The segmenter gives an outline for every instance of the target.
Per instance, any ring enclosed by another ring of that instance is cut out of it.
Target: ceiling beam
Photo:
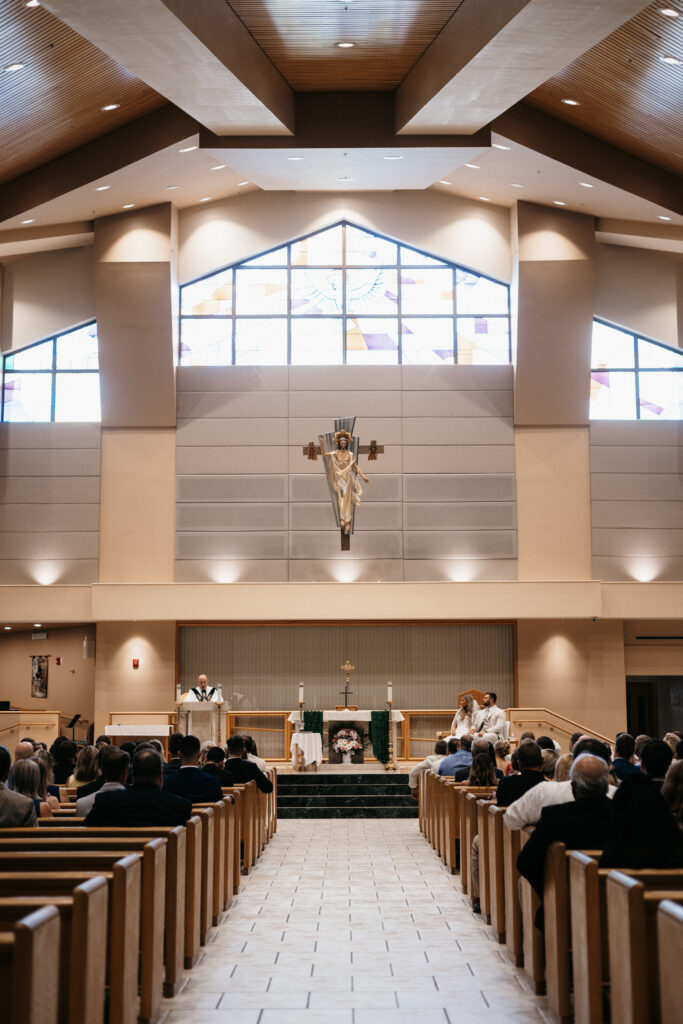
[[[80,147],[0,186],[0,223],[58,197],[164,149],[197,133],[200,127],[190,116],[170,105],[168,105],[104,136]]]
[[[445,133],[467,134],[478,130],[553,76],[648,5],[641,0],[575,0],[569,3],[564,0],[465,0],[405,78],[396,92],[396,131],[403,133]]]
[[[228,4],[222,0],[63,0],[43,0],[42,6],[200,123],[219,135],[233,133],[276,134],[292,132],[294,103],[292,90]]]

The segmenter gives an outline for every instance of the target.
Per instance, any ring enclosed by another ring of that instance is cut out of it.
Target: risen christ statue
[[[333,435],[337,448],[331,451],[326,451],[324,437],[320,436],[321,454],[330,459],[331,481],[337,499],[341,529],[346,534],[350,533],[354,506],[358,506],[363,492],[358,477],[367,483],[371,482],[362,472],[353,454],[349,449],[350,433],[344,430],[339,430]]]

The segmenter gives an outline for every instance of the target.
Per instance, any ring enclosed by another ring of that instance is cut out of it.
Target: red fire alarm
[[[60,666],[62,662],[62,660],[61,656],[57,656],[55,659],[55,662],[57,666]]]
[[[138,658],[133,658],[132,663],[133,669],[138,669],[140,663]]]

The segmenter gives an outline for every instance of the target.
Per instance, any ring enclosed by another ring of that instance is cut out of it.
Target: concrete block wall
[[[178,368],[176,575],[177,581],[331,581],[515,579],[517,555],[512,368],[463,366],[397,367],[276,367]],[[364,490],[350,552],[342,554],[321,461],[307,461],[301,447],[331,427],[335,416],[357,415],[356,430],[363,444],[375,440],[386,448],[375,463],[362,456],[360,465],[372,481]]]
[[[642,421],[593,421],[590,428],[591,490],[593,576],[602,580],[648,582],[653,580],[670,581],[683,579],[683,424],[675,421]]]
[[[8,423],[0,425],[0,584],[79,584],[97,582],[98,572],[101,431],[98,423]]]

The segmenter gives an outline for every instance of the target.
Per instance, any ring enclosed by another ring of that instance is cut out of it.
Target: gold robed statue
[[[329,451],[325,450],[325,441],[323,436],[320,437],[321,454],[330,460],[331,484],[337,499],[341,529],[346,534],[350,534],[354,506],[359,506],[363,492],[358,477],[368,484],[370,480],[362,472],[353,454],[349,449],[351,434],[344,430],[337,430],[334,435],[336,449]]]

